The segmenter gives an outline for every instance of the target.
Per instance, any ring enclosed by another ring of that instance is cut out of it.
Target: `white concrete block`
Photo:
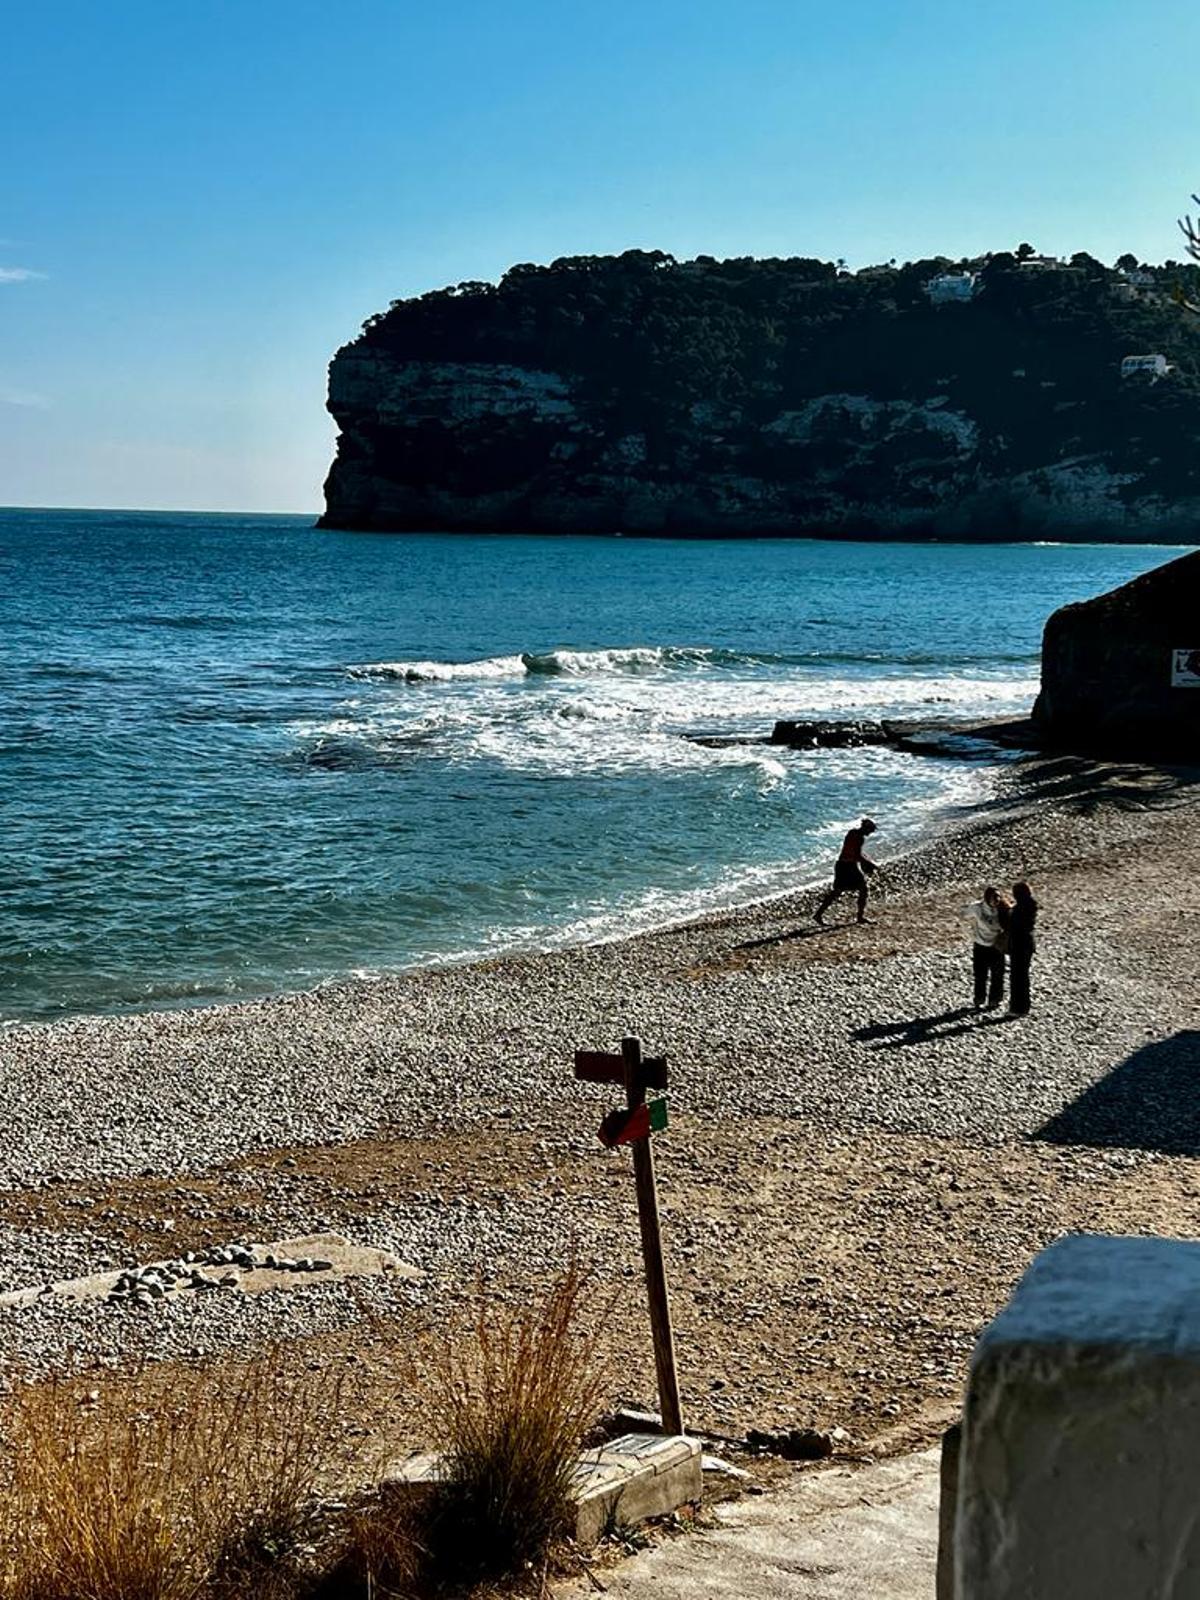
[[[667,1514],[682,1505],[700,1500],[702,1492],[701,1446],[698,1440],[682,1436],[655,1437],[630,1433],[582,1456],[575,1475],[576,1543],[585,1548],[595,1544],[610,1524],[632,1525],[652,1517]]]
[[[665,1515],[683,1505],[702,1499],[701,1444],[690,1437],[626,1434],[582,1454],[572,1472],[571,1496],[575,1510],[574,1538],[581,1547],[591,1548],[611,1525],[632,1525],[652,1517]],[[444,1457],[440,1453],[416,1454],[392,1465],[384,1474],[384,1481],[416,1493],[434,1492],[443,1478]]]
[[[964,1423],[955,1542],[956,1600],[1179,1600],[1200,1595],[1200,1245],[1161,1239],[1073,1236],[1055,1244],[1035,1259],[1008,1305],[986,1331],[975,1350]]]

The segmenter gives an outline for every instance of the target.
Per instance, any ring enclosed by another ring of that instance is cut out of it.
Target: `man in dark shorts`
[[[878,829],[871,818],[863,818],[860,824],[846,833],[840,856],[835,865],[833,887],[815,911],[815,921],[822,926],[825,913],[844,892],[855,892],[858,898],[857,922],[861,924],[868,920],[865,915],[868,897],[867,874],[875,872],[875,864],[864,855],[864,843]]]

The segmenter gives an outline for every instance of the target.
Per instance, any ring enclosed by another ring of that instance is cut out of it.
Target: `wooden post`
[[[664,1430],[669,1435],[683,1434],[683,1428],[660,1225],[652,1145],[649,1137],[635,1140],[632,1145],[639,1220],[660,1406]],[[640,1038],[630,1037],[623,1039],[621,1048],[628,1108],[633,1109],[645,1102],[645,1091]]]

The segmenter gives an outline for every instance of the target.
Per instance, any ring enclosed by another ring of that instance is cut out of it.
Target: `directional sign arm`
[[[605,1083],[625,1083],[625,1062],[621,1055],[609,1052],[581,1050],[574,1054],[574,1076],[581,1081]],[[640,1085],[643,1091],[647,1088],[665,1090],[667,1086],[667,1065],[665,1057],[647,1057],[639,1062]]]

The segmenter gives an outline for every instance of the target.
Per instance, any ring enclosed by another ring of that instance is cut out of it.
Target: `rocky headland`
[[[850,273],[819,259],[678,261],[657,251],[513,267],[498,284],[470,283],[392,304],[334,357],[328,405],[340,429],[322,525],[346,529],[712,536],[763,535],[979,539],[1191,540],[1200,510],[1200,321],[1176,297],[1194,292],[1195,266],[1140,267],[1129,256],[1113,269],[1084,254],[1064,261],[1002,253],[975,261],[935,259]]]

